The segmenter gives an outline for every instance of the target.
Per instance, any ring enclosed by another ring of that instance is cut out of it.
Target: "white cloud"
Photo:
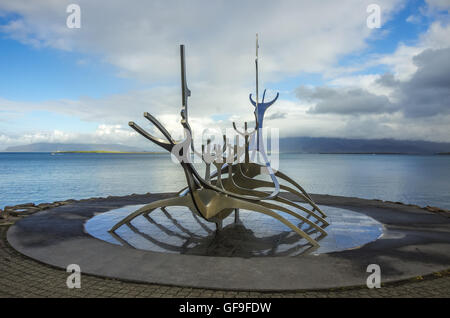
[[[389,66],[396,78],[400,80],[408,80],[417,70],[417,66],[413,62],[413,57],[415,56],[425,49],[422,47],[408,46],[401,44],[396,50],[393,54],[386,55],[382,57],[378,60],[378,64],[383,64]]]
[[[362,75],[350,76],[339,77],[334,79],[329,82],[331,86],[343,87],[360,88],[372,94],[380,96],[384,96],[388,97],[391,102],[395,101],[395,96],[393,96],[394,90],[390,87],[382,86],[377,82],[381,76],[380,74],[366,74]]]
[[[5,35],[29,45],[75,51],[98,57],[116,68],[119,76],[142,80],[149,88],[99,98],[81,97],[76,100],[54,100],[37,103],[27,103],[0,99],[0,110],[19,113],[35,110],[46,110],[71,116],[99,124],[97,130],[85,136],[74,132],[26,132],[23,136],[15,137],[0,134],[0,144],[24,143],[33,140],[88,140],[148,145],[143,138],[134,134],[126,125],[130,119],[151,128],[142,117],[144,110],[153,113],[176,137],[181,135],[178,44],[187,44],[188,81],[193,94],[190,100],[190,120],[195,132],[214,125],[228,128],[234,119],[240,124],[253,119],[253,108],[248,101],[248,94],[254,87],[254,33],[260,33],[260,62],[261,88],[265,81],[274,82],[306,72],[319,72],[329,77],[331,85],[338,87],[358,87],[378,96],[388,96],[391,102],[395,99],[392,88],[376,84],[381,75],[372,74],[352,76],[351,72],[380,64],[388,66],[398,80],[407,81],[418,70],[412,58],[427,49],[450,46],[449,25],[436,21],[415,46],[400,44],[394,53],[376,57],[364,64],[348,68],[337,67],[336,63],[341,56],[366,49],[366,40],[374,34],[366,25],[366,6],[374,1],[237,1],[137,1],[126,5],[121,1],[78,1],[82,11],[82,29],[68,29],[65,25],[67,1],[44,0],[37,2],[18,0],[0,3],[0,10],[18,13],[21,17],[0,28]],[[448,140],[448,117],[429,119],[412,124],[397,114],[367,114],[350,120],[337,115],[306,113],[314,105],[309,101],[292,101],[281,98],[267,113],[271,126],[280,128],[281,136],[330,136],[367,138],[386,137],[409,139]],[[376,2],[382,7],[383,23],[404,3],[400,0],[394,1],[383,0]],[[216,114],[226,114],[232,117],[219,123],[211,118]],[[440,2],[433,1],[432,6],[441,7]],[[283,119],[275,114],[286,114]],[[88,57],[90,63],[96,59]]]
[[[121,0],[93,1],[81,0],[77,2],[81,6],[82,29],[68,29],[65,24],[66,14],[65,7],[71,2],[46,0],[35,2],[17,0],[0,3],[0,9],[20,14],[22,18],[12,21],[0,30],[9,36],[24,43],[60,49],[99,54],[106,61],[118,67],[121,75],[153,82],[178,79],[177,45],[184,42],[188,47],[190,76],[196,80],[214,81],[220,83],[232,81],[239,85],[253,80],[254,33],[259,32],[261,39],[262,67],[267,77],[272,78],[305,71],[321,72],[333,65],[338,57],[364,47],[366,38],[372,33],[366,26],[367,6],[372,1],[322,1],[318,2],[291,0],[277,1],[262,0],[254,1],[221,0],[215,1],[138,1],[125,5]],[[383,0],[377,2],[383,9],[383,19],[387,20],[401,1]]]

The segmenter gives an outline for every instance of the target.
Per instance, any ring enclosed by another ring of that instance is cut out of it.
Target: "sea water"
[[[181,166],[172,162],[168,154],[118,154],[94,153],[0,153],[0,208],[9,205],[32,202],[37,203],[50,202],[62,200],[125,195],[137,193],[178,191],[187,185]],[[338,154],[280,154],[279,169],[301,184],[308,192],[314,193],[397,201],[425,206],[430,205],[450,209],[450,156],[440,155],[382,155]]]

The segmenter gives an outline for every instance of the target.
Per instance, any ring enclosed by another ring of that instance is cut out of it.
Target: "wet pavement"
[[[378,264],[381,268],[383,282],[387,283],[444,271],[450,267],[450,218],[445,213],[432,213],[418,207],[380,201],[322,195],[313,195],[313,199],[319,204],[363,214],[384,225],[384,233],[382,237],[359,248],[316,255],[265,257],[236,257],[204,256],[148,251],[112,244],[95,238],[85,232],[84,225],[86,221],[99,214],[132,205],[148,203],[172,194],[150,194],[139,196],[97,198],[79,201],[37,213],[19,220],[8,230],[8,242],[23,254],[42,262],[64,269],[69,264],[80,264],[83,273],[129,281],[181,287],[255,292],[296,291],[306,289],[346,288],[365,285],[367,274],[366,269],[369,264]]]

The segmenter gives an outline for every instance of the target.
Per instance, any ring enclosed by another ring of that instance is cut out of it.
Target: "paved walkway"
[[[419,277],[406,281],[383,285],[380,289],[369,289],[365,287],[360,287],[330,290],[268,293],[256,292],[240,292],[187,288],[173,287],[150,284],[141,284],[131,283],[85,275],[81,279],[81,289],[68,289],[65,282],[69,273],[37,262],[20,254],[11,247],[6,240],[6,233],[9,227],[8,225],[0,225],[0,297],[207,297],[290,297],[419,297],[450,297],[450,270],[425,277]]]

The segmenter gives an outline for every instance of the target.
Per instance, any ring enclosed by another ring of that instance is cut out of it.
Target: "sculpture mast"
[[[259,93],[258,74],[258,51],[259,47],[258,40],[258,33],[256,33],[256,57],[255,61],[256,71],[256,107],[258,107],[259,101]]]
[[[264,151],[262,143],[263,138],[262,137],[262,132],[264,115],[266,111],[279,97],[279,92],[273,100],[269,102],[265,102],[265,94],[266,90],[264,90],[261,103],[259,101],[259,85],[258,62],[259,57],[258,52],[259,47],[258,38],[258,34],[256,34],[256,57],[255,61],[256,71],[256,101],[252,99],[252,94],[249,95],[250,101],[255,108],[256,126],[257,131],[256,132],[256,148],[259,152]],[[252,148],[254,150],[254,142]]]
[[[256,111],[258,109],[259,101],[259,83],[258,64],[258,51],[259,47],[258,38],[258,33],[256,33],[256,57],[255,61],[256,73],[256,103],[255,107]],[[258,130],[257,133],[257,138],[256,143],[257,141],[257,145],[256,147],[259,152],[260,148],[260,133],[258,125],[258,123],[256,123],[256,126]],[[258,118],[255,119],[258,120]]]
[[[189,96],[191,96],[191,93],[187,86],[186,75],[185,54],[185,50],[184,45],[180,45],[180,50],[181,70],[181,78],[182,98],[182,111],[184,111],[184,118],[188,123],[188,103],[187,101]]]

